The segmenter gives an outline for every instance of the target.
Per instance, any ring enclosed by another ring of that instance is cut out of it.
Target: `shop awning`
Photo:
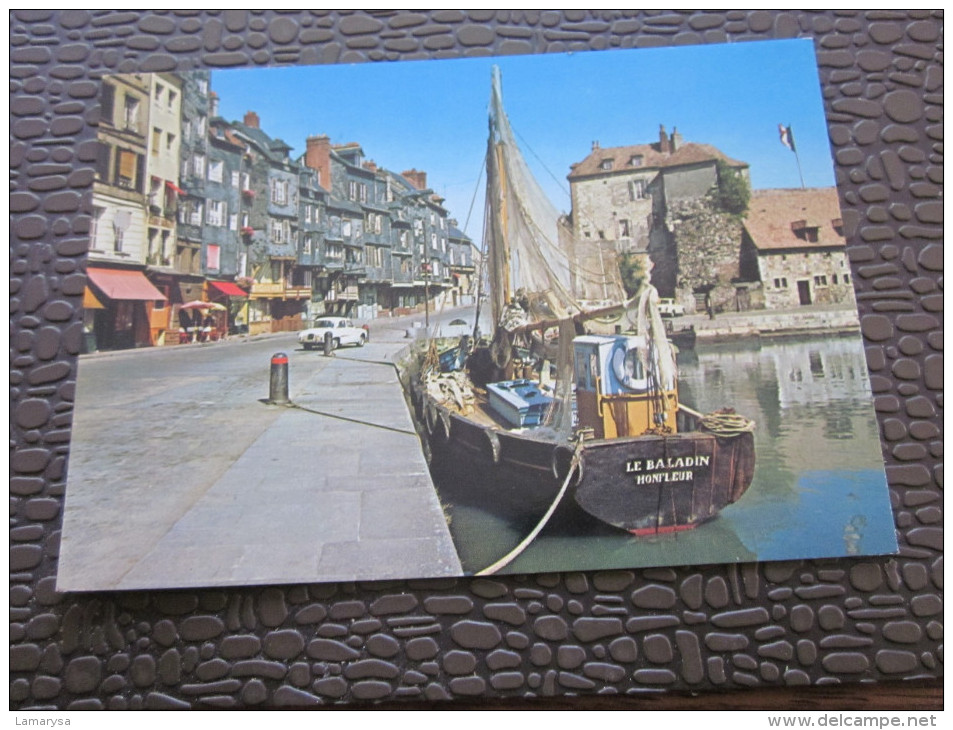
[[[170,181],[166,181],[166,186],[170,189],[176,193],[180,195],[184,195],[187,193],[180,188],[174,183]]]
[[[208,282],[216,289],[227,296],[248,297],[248,292],[242,289],[232,282],[214,281]]]
[[[83,305],[84,309],[105,309],[104,305],[99,300],[93,292],[87,287],[84,288],[83,301]]]
[[[88,279],[108,298],[116,300],[163,301],[167,298],[155,287],[148,280],[141,272],[137,271],[89,268],[87,272]]]

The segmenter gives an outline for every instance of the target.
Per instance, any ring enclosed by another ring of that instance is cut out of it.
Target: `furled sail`
[[[551,202],[529,169],[519,149],[503,107],[499,68],[494,66],[490,107],[490,130],[487,154],[487,261],[491,290],[492,310],[495,324],[509,330],[530,322],[562,320],[590,309],[621,303],[625,300],[615,255],[597,242],[575,242],[570,227]]]

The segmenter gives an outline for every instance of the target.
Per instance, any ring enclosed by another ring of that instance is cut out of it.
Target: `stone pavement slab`
[[[230,467],[119,581],[116,588],[179,587],[459,576],[462,572],[395,370],[384,360],[395,346],[382,344],[332,357],[295,351],[289,377],[292,406],[256,404],[275,419]]]

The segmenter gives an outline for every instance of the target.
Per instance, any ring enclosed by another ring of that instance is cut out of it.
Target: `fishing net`
[[[566,440],[573,432],[573,341],[578,333],[575,317],[606,307],[619,306],[626,301],[617,256],[610,241],[576,240],[565,217],[561,216],[538,183],[522,156],[503,106],[499,70],[494,68],[490,108],[490,134],[487,153],[487,189],[485,222],[486,262],[496,334],[489,351],[496,369],[513,377],[526,362],[531,362],[538,372],[541,386],[549,387],[554,401],[541,427],[535,430],[536,437]],[[648,285],[628,319],[647,340],[648,346],[639,352],[644,371],[653,374],[650,390],[659,394],[675,386],[675,362],[657,306],[658,293]]]
[[[603,242],[575,242],[570,226],[542,189],[524,159],[502,105],[501,83],[498,69],[494,69],[490,108],[490,135],[487,159],[487,253],[491,279],[494,283],[493,300],[493,320],[500,324],[507,307],[515,303],[526,311],[530,321],[560,320],[606,303],[619,303],[625,299],[615,252]]]

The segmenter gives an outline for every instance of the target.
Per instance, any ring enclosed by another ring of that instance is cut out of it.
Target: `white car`
[[[326,333],[331,333],[332,341],[332,350],[344,345],[352,344],[362,348],[368,337],[367,331],[363,328],[354,326],[351,320],[343,317],[321,317],[314,322],[314,327],[301,331],[298,336],[298,341],[307,351],[316,348],[323,348]]]
[[[675,301],[673,298],[660,298],[658,304],[658,308],[660,315],[670,317],[681,316],[685,314],[683,306]]]

